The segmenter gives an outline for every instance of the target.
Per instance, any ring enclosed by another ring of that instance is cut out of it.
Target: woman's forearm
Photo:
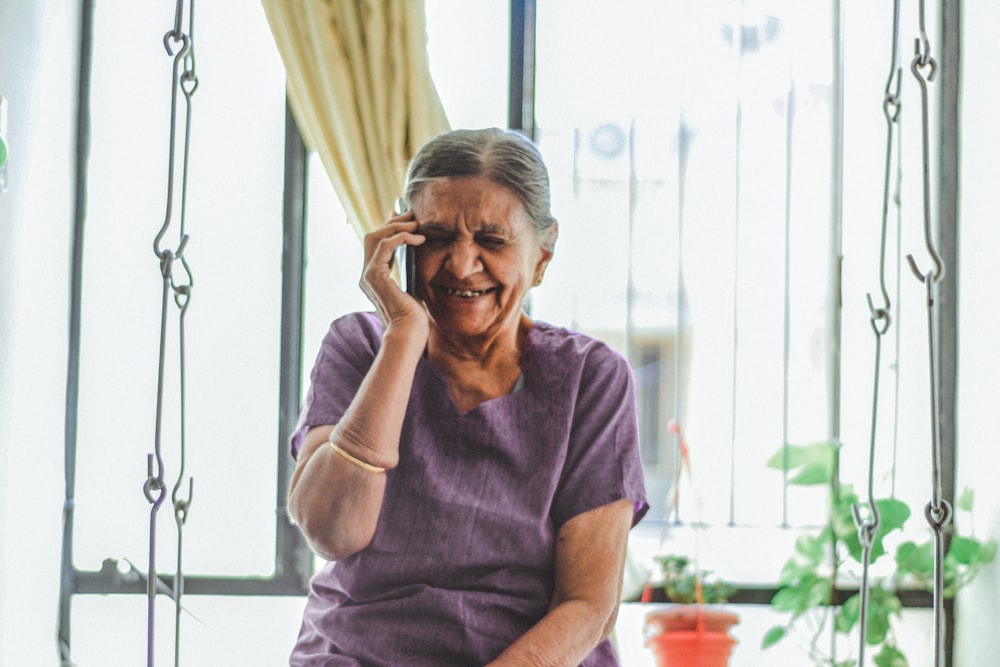
[[[381,348],[350,406],[336,426],[316,427],[308,432],[299,451],[298,463],[290,485],[289,512],[317,553],[328,559],[342,558],[367,546],[374,532],[381,506],[385,485],[385,474],[357,464],[359,460],[377,468],[391,469],[398,463],[399,440],[416,366],[425,346],[422,339],[404,331],[390,329],[385,334]],[[329,444],[332,440],[347,456],[339,454]]]
[[[583,600],[570,600],[553,607],[541,620],[486,667],[516,667],[526,665],[534,667],[574,667],[580,664],[593,650],[602,641],[609,635],[617,616],[617,604],[602,608]]]
[[[550,610],[536,625],[510,645],[489,667],[512,667],[516,665],[549,666],[578,666],[613,629],[620,601],[628,531],[632,523],[633,504],[631,500],[623,499],[579,514],[568,521],[560,528],[556,542],[555,592]]]

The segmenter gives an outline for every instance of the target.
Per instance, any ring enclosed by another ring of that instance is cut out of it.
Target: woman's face
[[[420,292],[437,327],[448,335],[487,339],[517,330],[523,301],[529,289],[542,274],[553,253],[544,249],[517,195],[482,176],[444,179],[430,183],[422,189],[412,203],[418,226],[418,232],[426,237],[425,243],[416,248],[416,271]]]

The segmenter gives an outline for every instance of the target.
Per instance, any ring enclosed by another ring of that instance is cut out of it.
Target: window
[[[282,198],[285,110],[284,73],[261,9],[256,5],[230,2],[199,5],[196,18],[198,87],[194,95],[186,228],[191,237],[185,253],[195,280],[186,321],[186,473],[194,479],[192,502],[184,533],[183,569],[189,578],[181,623],[180,662],[190,664],[279,663],[286,660],[301,617],[302,597],[237,597],[227,593],[264,586],[276,568],[276,446],[279,440],[279,361],[282,303]],[[83,592],[107,592],[112,583],[144,589],[141,578],[148,568],[150,506],[141,492],[154,440],[161,276],[152,241],[165,218],[172,59],[164,52],[163,34],[173,26],[173,6],[154,13],[126,1],[97,4],[94,13],[90,171],[82,289],[81,367],[73,557]],[[81,664],[140,664],[147,644],[146,596],[76,595],[71,606],[71,656]],[[179,409],[177,309],[170,300],[162,440],[167,499],[157,514],[156,563],[158,574],[169,579],[175,571],[177,536],[169,495],[179,473]],[[166,594],[156,596],[156,649],[159,663],[173,658],[173,603]],[[178,247],[181,180],[177,171],[171,225],[161,247]],[[217,595],[196,595],[198,578],[214,577]],[[247,636],[276,636],[281,640],[265,644],[245,641]],[[177,144],[179,170],[183,134]]]
[[[631,360],[638,380],[643,453],[654,508],[634,547],[641,558],[657,545],[677,469],[677,443],[668,425],[676,417],[690,439],[701,506],[685,491],[670,538],[679,550],[693,548],[690,522],[703,519],[714,527],[705,555],[712,567],[738,582],[771,584],[795,534],[780,526],[818,523],[825,515],[822,498],[785,490],[762,463],[783,442],[808,442],[841,435],[846,479],[860,486],[868,437],[872,355],[865,293],[875,290],[876,224],[880,207],[884,36],[861,5],[845,9],[848,89],[836,89],[832,6],[826,2],[699,2],[538,0],[536,137],[550,166],[561,233],[555,261],[531,304],[534,316],[606,339]],[[188,472],[196,478],[192,520],[185,530],[185,571],[194,575],[224,573],[247,579],[267,576],[273,567],[274,481],[281,269],[281,163],[260,156],[283,154],[283,76],[259,7],[228,2],[199,8],[199,86],[195,108],[189,256],[197,282],[191,315],[188,365],[203,377],[190,396]],[[148,537],[129,528],[146,523],[149,509],[139,493],[151,436],[159,287],[150,241],[163,215],[169,68],[159,37],[171,19],[112,4],[97,10],[92,155],[81,395],[80,458],[74,562],[97,570],[108,557],[144,566]],[[432,69],[453,126],[505,125],[508,1],[427,0]],[[332,316],[370,306],[355,288],[362,252],[317,161],[309,169],[303,349],[307,369]],[[182,650],[221,663],[239,658],[283,661],[298,624],[301,598],[188,596]],[[145,599],[83,596],[73,602],[74,659],[105,662],[111,635],[125,662],[145,647]],[[924,341],[914,284],[904,283],[896,325],[906,327],[884,353],[904,380],[899,398],[907,415],[894,437],[901,443],[927,439]],[[900,456],[896,478],[879,477],[909,499],[925,497],[924,459]],[[836,98],[840,94],[851,122],[843,144],[850,176],[837,200]],[[770,620],[767,609],[748,610],[740,627],[746,661]],[[172,520],[168,508],[159,514],[159,569],[172,572]],[[890,240],[890,258],[921,245],[917,227],[907,223],[899,244]],[[838,332],[834,319],[835,270],[842,268],[843,322]],[[908,173],[915,173],[915,116],[904,138]],[[237,342],[212,325],[218,317],[242,331]],[[904,179],[903,201],[917,201],[918,178]],[[619,630],[637,629],[637,611],[625,608]],[[250,634],[283,638],[265,647],[244,642]],[[895,393],[884,389],[882,415],[891,415]],[[174,606],[162,596],[158,618],[169,618]],[[170,404],[166,423],[174,430],[178,414]],[[736,563],[722,557],[738,549],[747,556]],[[169,636],[161,635],[157,645],[170,652]]]

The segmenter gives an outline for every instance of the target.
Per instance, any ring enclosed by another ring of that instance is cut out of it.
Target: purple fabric
[[[298,641],[289,663],[294,666],[467,666],[486,664],[538,621],[547,610],[554,586],[554,540],[560,525],[578,514],[625,497],[634,501],[636,522],[648,509],[639,455],[633,376],[626,360],[601,342],[537,321],[527,336],[522,356],[522,387],[460,415],[450,396],[445,378],[424,358],[418,365],[401,439],[399,466],[388,473],[384,503],[372,543],[361,552],[325,567],[314,576]],[[380,346],[382,326],[374,313],[357,313],[335,321],[323,342],[293,442],[293,454],[310,426],[336,423],[346,409]],[[619,665],[611,643],[605,640],[582,664],[589,666]]]

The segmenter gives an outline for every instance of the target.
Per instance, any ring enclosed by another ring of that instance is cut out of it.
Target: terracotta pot
[[[644,627],[645,645],[652,650],[659,667],[727,667],[736,640],[728,634],[730,627],[740,621],[737,615],[720,609],[698,605],[681,605],[651,612],[646,615]]]

